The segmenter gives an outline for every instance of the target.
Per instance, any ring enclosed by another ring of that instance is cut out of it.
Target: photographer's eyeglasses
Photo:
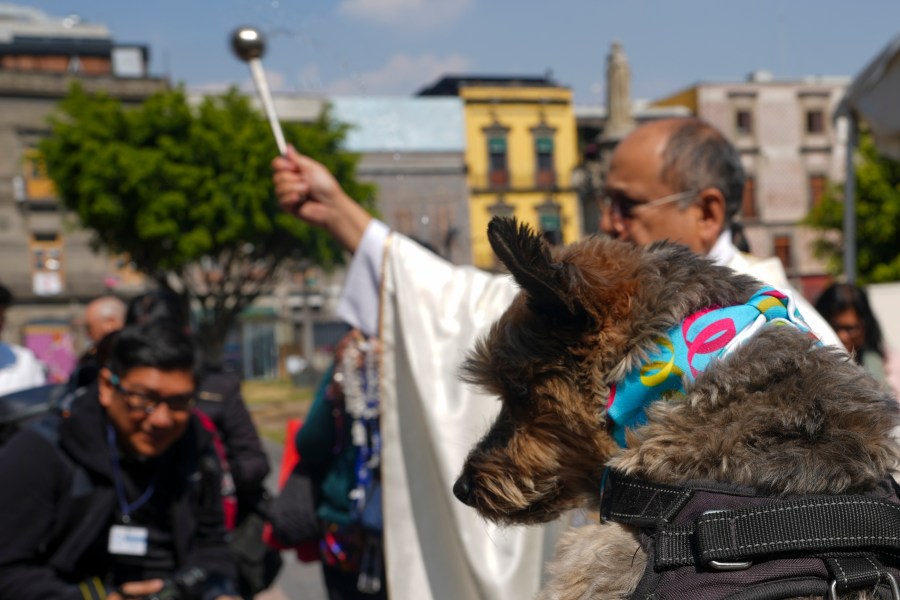
[[[607,193],[602,200],[605,207],[609,207],[614,218],[621,220],[631,220],[634,216],[634,212],[639,209],[656,207],[686,199],[699,193],[699,190],[689,190],[682,192],[672,194],[653,200],[645,202],[640,201],[636,201],[623,194],[617,192],[613,193]]]
[[[123,387],[118,376],[113,374],[108,380],[118,394],[122,396],[130,410],[143,412],[147,415],[152,414],[161,403],[167,404],[170,411],[175,412],[185,412],[191,410],[195,404],[195,394],[186,394],[163,397],[151,392],[143,392],[131,390]]]

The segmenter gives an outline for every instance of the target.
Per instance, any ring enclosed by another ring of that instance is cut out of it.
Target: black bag
[[[237,564],[239,591],[242,597],[249,598],[269,588],[276,578],[282,566],[280,552],[268,546],[263,539],[263,532],[272,499],[266,494],[252,510],[240,522],[232,532],[229,546]]]
[[[27,389],[0,396],[0,446],[25,423],[50,414],[61,413],[68,409],[76,393],[83,392],[83,388],[74,389],[65,384],[51,384]]]
[[[318,498],[318,485],[310,473],[300,463],[290,474],[278,496],[272,502],[269,513],[273,536],[278,542],[286,547],[292,547],[302,543],[317,540],[322,536],[321,526],[316,513]]]

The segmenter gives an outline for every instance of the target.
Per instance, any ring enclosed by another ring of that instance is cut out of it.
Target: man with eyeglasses
[[[510,527],[499,530],[454,503],[449,490],[469,449],[500,405],[458,380],[457,367],[474,343],[507,308],[518,290],[511,278],[448,263],[372,217],[343,191],[336,180],[323,165],[289,147],[286,154],[273,159],[275,191],[284,210],[332,235],[353,256],[338,313],[347,323],[369,335],[381,335],[385,376],[382,384],[383,492],[387,577],[393,597],[431,600],[436,580],[440,582],[440,596],[487,600],[530,597],[537,591],[543,563],[549,558],[555,534],[551,527]],[[665,239],[683,243],[695,251],[784,290],[789,285],[777,259],[760,261],[736,252],[727,229],[739,207],[744,178],[738,153],[714,128],[693,118],[645,124],[622,141],[614,153],[608,182],[602,228],[614,237],[640,245]],[[801,296],[794,295],[812,330],[827,343],[840,347],[837,337]],[[425,545],[421,531],[456,531],[455,538]],[[453,507],[437,513],[434,506]],[[422,521],[411,520],[410,515],[422,515]]]
[[[168,327],[129,327],[114,334],[96,385],[84,390],[63,413],[22,427],[0,450],[0,537],[0,597],[26,600],[41,598],[82,600],[143,598],[209,600],[236,599],[233,562],[228,551],[220,487],[221,474],[209,434],[193,416],[196,358],[193,343],[185,332]]]
[[[638,128],[620,142],[613,153],[605,184],[605,192],[600,201],[602,230],[611,237],[640,245],[667,239],[685,244],[695,252],[711,259],[717,264],[727,266],[783,290],[792,290],[779,258],[773,257],[763,259],[738,251],[732,239],[732,228],[742,205],[744,174],[738,151],[718,130],[702,120],[693,118],[677,118],[651,122]],[[827,323],[799,293],[794,290],[793,295],[800,311],[812,329],[827,344],[841,348],[840,341]]]

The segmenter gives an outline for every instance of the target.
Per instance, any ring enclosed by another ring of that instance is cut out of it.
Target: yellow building
[[[542,232],[550,243],[569,243],[578,239],[582,231],[577,193],[572,187],[571,174],[578,163],[576,129],[571,90],[545,78],[487,77],[454,76],[444,78],[419,93],[424,96],[457,95],[463,100],[466,132],[466,161],[473,264],[489,270],[497,266],[486,236],[487,225],[492,215],[512,216]]]

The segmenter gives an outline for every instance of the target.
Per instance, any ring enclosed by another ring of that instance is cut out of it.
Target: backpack
[[[192,412],[204,429],[210,433],[221,472],[221,487],[220,491],[222,499],[225,523],[226,529],[230,532],[234,530],[236,526],[238,507],[236,488],[230,468],[224,444],[215,424],[209,416],[199,409],[195,408]]]
[[[231,536],[229,545],[238,571],[238,584],[242,596],[247,597],[253,596],[271,586],[282,566],[280,555],[276,550],[269,548],[263,539],[265,516],[257,512],[260,507],[249,514],[243,516],[240,524],[237,523],[238,511],[238,502],[236,488],[230,468],[224,443],[213,420],[200,409],[196,408],[191,412],[211,435],[221,475],[221,485],[220,489],[223,506],[225,525]]]
[[[67,384],[51,384],[27,389],[0,396],[0,448],[19,429],[25,424],[50,414],[64,414],[69,410],[74,399],[83,392],[84,388],[74,388]]]

